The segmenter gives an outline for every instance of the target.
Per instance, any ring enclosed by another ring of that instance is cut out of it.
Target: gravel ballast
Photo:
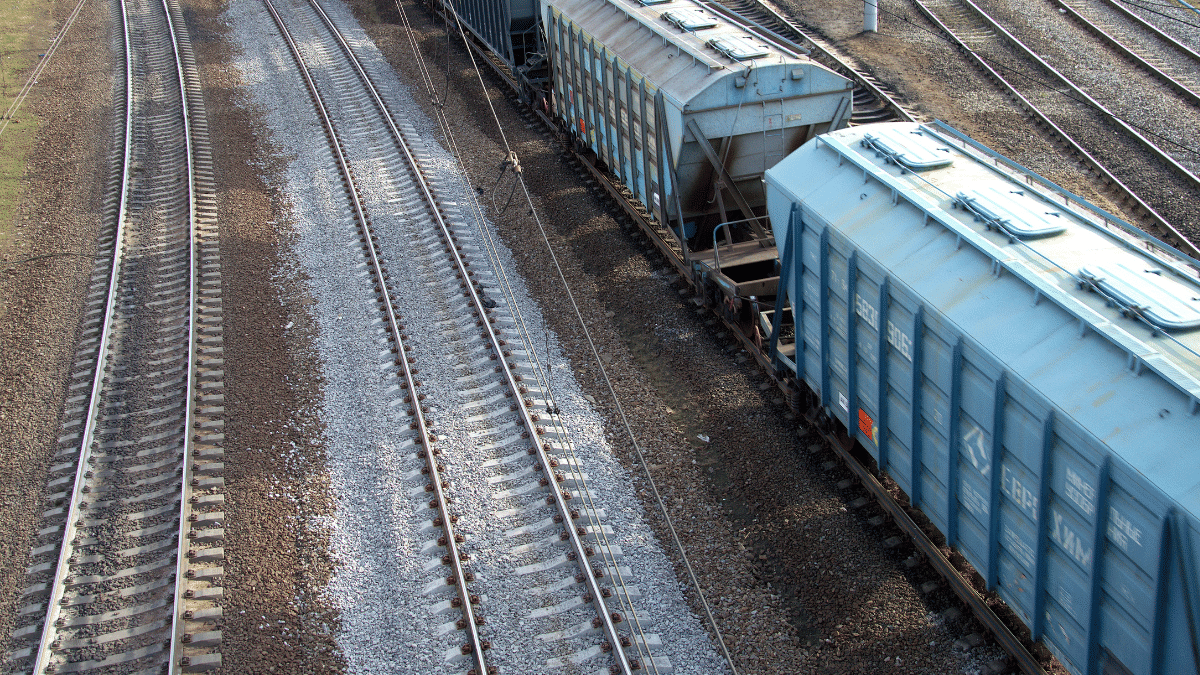
[[[796,425],[773,401],[777,394],[760,390],[761,376],[736,365],[727,342],[682,300],[664,263],[623,233],[602,202],[584,188],[547,138],[489,83],[487,94],[500,113],[509,142],[519,155],[552,242],[644,450],[740,670],[748,672],[860,672],[884,663],[898,672],[974,672],[997,653],[965,655],[953,648],[953,638],[975,629],[960,619],[945,626],[931,610],[946,606],[946,593],[926,604],[879,546],[885,534],[871,530],[848,509],[834,487],[840,476],[824,476],[819,468],[826,458],[796,457]],[[435,93],[416,100],[442,99],[475,182],[485,194],[497,187],[497,169],[505,155],[486,109],[471,64],[457,47],[446,55],[441,25],[414,3],[402,4],[417,29],[415,37],[434,73]],[[568,308],[536,226],[522,210],[510,209],[495,219],[501,236],[517,254],[515,262],[531,291],[551,310],[545,314],[564,345],[584,392],[601,402],[616,452],[629,464],[633,459],[585,340]],[[400,19],[387,3],[359,3],[355,10],[395,69],[419,82],[408,36],[395,26]],[[646,484],[635,478],[648,513],[665,538]]]
[[[330,531],[333,556],[338,565],[326,594],[340,611],[338,645],[351,671],[431,672],[440,659],[438,641],[422,631],[431,603],[423,594],[421,528],[430,515],[409,499],[405,473],[412,473],[411,447],[401,432],[409,420],[395,401],[395,378],[380,372],[381,350],[386,353],[369,278],[353,243],[356,230],[339,212],[339,196],[329,152],[311,141],[322,137],[299,79],[277,67],[286,64],[278,43],[262,39],[274,32],[254,3],[231,3],[228,14],[235,37],[244,49],[237,66],[266,114],[275,144],[294,157],[285,174],[284,188],[291,201],[297,236],[295,248],[299,270],[309,276],[324,383],[321,408],[331,492],[339,507],[316,524]],[[645,631],[658,634],[664,643],[654,654],[666,657],[683,672],[720,672],[721,666],[697,619],[690,615],[666,558],[651,541],[627,477],[606,447],[599,419],[565,368],[554,337],[535,329],[545,324],[517,278],[511,287],[535,345],[545,346],[538,359],[561,365],[554,379],[556,401],[572,431],[580,461],[624,555],[619,562],[635,571],[640,621]],[[506,578],[512,567],[530,561],[518,559],[493,568],[480,564],[479,576],[497,590],[482,608],[501,606],[488,620],[496,632],[492,657],[508,672],[538,672],[554,654],[554,645],[506,645],[504,621],[518,627],[542,601],[522,603],[521,588]],[[326,9],[343,28],[397,115],[432,135],[434,129],[406,97],[407,91],[352,25],[353,20],[331,4]],[[498,504],[484,491],[455,493],[463,531],[475,535],[479,551],[504,546],[504,535],[492,524]],[[413,342],[427,348],[414,350],[431,400],[444,400],[454,386],[433,348],[446,338],[436,334],[421,335],[413,322]],[[431,410],[444,453],[457,442],[464,452],[471,449],[465,430],[455,423],[456,410]],[[438,298],[426,295],[413,284],[400,295],[400,313],[415,315]],[[363,173],[364,202],[381,215],[387,187]],[[387,217],[374,217],[383,250],[404,251],[403,231],[389,232]],[[465,484],[478,469],[448,461],[453,479]],[[545,587],[559,580],[550,574],[523,581]],[[435,165],[452,166],[452,160],[431,145]],[[443,190],[443,198],[465,203],[463,189]],[[511,266],[511,255],[500,249],[498,263]],[[496,460],[476,447],[474,461]],[[391,268],[404,268],[403,259],[396,259]]]

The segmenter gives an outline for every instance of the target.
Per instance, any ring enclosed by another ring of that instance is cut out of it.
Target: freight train
[[[1076,675],[1154,675],[1200,671],[1200,263],[942,124],[891,123],[848,127],[852,83],[808,59],[801,49],[698,0],[432,0],[435,9],[460,18],[520,95],[557,124],[660,249],[791,394],[791,401],[873,468],[866,480],[887,476],[1046,647]]]

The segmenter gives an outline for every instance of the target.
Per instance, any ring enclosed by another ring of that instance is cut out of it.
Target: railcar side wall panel
[[[1144,505],[1148,485],[1123,485],[1132,478],[1126,471],[1112,472],[1101,446],[1063,417],[1055,418],[1045,397],[1012,379],[995,358],[926,305],[914,310],[913,294],[837,232],[806,223],[796,233],[802,242],[797,334],[803,342],[802,374],[831,411],[941,532],[996,589],[1008,605],[1048,643],[1073,672],[1088,672],[1088,635],[1094,631],[1115,637],[1103,646],[1135,673],[1148,672],[1154,616],[1146,601],[1156,593],[1155,512],[1163,503]],[[1101,567],[1105,571],[1098,589],[1092,587]]]
[[[761,172],[817,133],[846,123],[853,95],[849,81],[785,46],[751,34],[718,16],[713,27],[686,32],[665,19],[663,13],[682,10],[709,12],[689,2],[670,2],[649,7],[626,1],[543,0],[542,15],[553,73],[556,111],[582,144],[589,148],[651,212],[655,220],[691,231],[696,222],[726,215],[734,206],[733,189],[751,211],[762,207]],[[738,60],[712,46],[712,39],[736,37],[765,49],[759,55]],[[724,182],[729,206],[715,198],[713,186],[717,175],[716,162],[730,178]],[[710,230],[720,219],[706,224]]]
[[[448,0],[470,32],[486,44],[493,53],[511,69],[522,64],[528,52],[536,48],[538,37],[536,32],[537,0]]]
[[[786,290],[796,319],[796,371],[847,430],[1011,608],[1074,674],[1129,673],[1140,675],[1197,672],[1200,538],[1195,515],[1164,490],[1194,484],[1196,476],[1159,472],[1169,480],[1155,484],[1145,474],[1171,458],[1132,453],[1141,469],[1113,448],[1144,444],[1143,431],[1176,440],[1175,455],[1181,466],[1193,466],[1200,419],[1181,394],[1129,355],[1130,343],[1101,332],[1107,324],[1096,314],[1068,311],[1057,299],[1063,288],[1031,287],[1021,263],[1003,258],[972,233],[937,220],[924,176],[912,180],[924,193],[905,200],[895,188],[908,173],[871,168],[869,160],[844,149],[829,152],[822,141],[809,144],[767,174],[768,203],[778,242],[793,249]],[[1142,418],[1129,415],[1131,406],[1152,407]]]

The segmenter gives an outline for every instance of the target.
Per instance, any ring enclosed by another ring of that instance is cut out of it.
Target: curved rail
[[[200,631],[201,640],[194,628],[218,628],[206,620],[197,621],[197,612],[212,620],[217,614],[213,597],[196,599],[196,589],[190,588],[202,567],[196,559],[198,550],[192,548],[204,530],[199,529],[219,521],[223,514],[199,513],[193,497],[193,488],[203,488],[220,481],[200,476],[221,469],[224,465],[211,459],[222,455],[211,443],[218,439],[207,433],[192,435],[191,430],[221,428],[221,423],[214,419],[223,411],[223,407],[210,406],[207,414],[197,414],[197,404],[215,397],[212,386],[204,398],[195,393],[201,373],[212,384],[221,378],[223,360],[212,355],[222,353],[223,347],[207,347],[205,358],[199,358],[202,325],[206,323],[210,340],[220,332],[220,309],[209,305],[213,299],[219,299],[219,268],[215,204],[201,208],[200,194],[213,194],[213,181],[199,81],[186,29],[176,24],[173,16],[180,14],[177,0],[162,0],[176,61],[176,74],[180,89],[187,167],[187,188],[188,257],[191,282],[188,289],[188,336],[186,401],[181,479],[181,496],[178,512],[178,537],[175,556],[175,580],[170,630],[169,673],[175,675],[187,669],[220,665],[220,654],[211,649],[220,643],[220,630]],[[205,574],[210,585],[215,585],[224,570],[210,565]],[[197,463],[197,443],[205,443],[208,456],[203,463]],[[217,531],[209,529],[205,540],[217,538]],[[200,264],[201,253],[210,263]],[[211,563],[216,556],[205,556]],[[200,290],[208,296],[201,300]]]
[[[1101,0],[1105,5],[1120,13],[1123,17],[1143,29],[1151,33],[1180,52],[1199,62],[1200,62],[1200,54],[1139,16],[1130,11],[1114,0]]]
[[[1068,87],[1073,92],[1084,99],[1088,104],[1114,122],[1155,156],[1165,162],[1190,183],[1196,189],[1200,189],[1200,179],[1144,135],[1115,114],[1025,44],[971,0],[960,0],[988,24],[990,28],[1002,34],[1007,41]]]
[[[537,457],[539,470],[551,492],[546,501],[557,508],[556,522],[563,523],[562,538],[571,545],[567,558],[577,561],[580,573],[576,578],[587,587],[586,600],[596,608],[595,627],[604,629],[606,641],[601,650],[612,655],[619,673],[631,673],[642,665],[627,655],[623,647],[634,646],[615,626],[625,618],[609,610],[604,600],[611,593],[598,582],[604,573],[593,569],[588,560],[596,552],[582,541],[588,530],[572,522],[580,515],[567,505],[574,496],[560,484],[566,477],[554,469],[559,465],[548,444],[541,440],[544,431],[522,384],[517,365],[487,306],[456,240],[429,183],[423,178],[423,169],[406,136],[400,130],[363,65],[318,2],[308,1],[350,64],[413,177],[431,222],[444,244],[454,272],[462,282],[462,292],[476,317],[482,335],[499,364],[495,369],[508,387],[508,395],[523,402],[510,407],[518,414],[524,437],[530,439],[529,453]],[[426,467],[432,483],[426,488],[435,494],[435,501],[443,510],[435,523],[441,525],[446,533],[438,542],[451,546],[442,562],[453,566],[456,572],[446,580],[458,588],[460,606],[468,611],[475,600],[466,586],[474,577],[459,564],[467,557],[452,546],[463,540],[450,530],[456,518],[448,509],[449,498],[440,493],[448,485],[441,476],[436,441],[424,420],[418,385],[407,365],[413,359],[404,348],[403,326],[394,312],[384,269],[367,214],[355,195],[355,211],[375,277],[380,302],[385,308],[398,355],[397,364],[403,366],[415,425],[419,430],[419,440],[425,448]],[[470,630],[469,642],[463,646],[462,653],[470,657],[478,673],[490,672],[483,653],[490,646],[475,631],[479,616],[466,613],[459,626]],[[335,152],[352,195],[355,191],[352,172],[339,147]],[[332,145],[338,145],[335,122],[329,114],[322,112]],[[321,99],[314,80],[304,76],[315,101]],[[283,25],[276,13],[276,22]],[[639,651],[645,642],[636,645]]]
[[[125,62],[125,127],[119,202],[113,245],[111,269],[107,285],[107,295],[103,311],[103,320],[83,432],[81,438],[73,486],[65,521],[61,546],[50,588],[45,621],[39,641],[32,673],[41,673],[45,671],[52,653],[50,648],[57,630],[55,625],[61,610],[67,569],[79,516],[80,504],[86,469],[89,464],[109,347],[109,339],[115,314],[114,309],[123,254],[124,227],[127,211],[133,128],[133,60],[126,3],[121,1],[121,15]]]
[[[1193,257],[1200,257],[1200,249],[1127,185],[1114,175],[1110,170],[1026,97],[973,49],[929,8],[924,0],[914,0],[915,5],[924,15],[950,38],[963,54],[967,55],[1017,101],[1019,105],[1066,143],[1074,154],[1093,170],[1106,182],[1114,186],[1121,195],[1136,205],[1153,225],[1168,233],[1173,239],[1172,243]],[[1015,45],[1020,43],[969,0],[962,0],[997,30],[1005,34]]]
[[[609,647],[621,673],[628,675],[635,669],[622,647],[624,641],[615,624],[622,620],[619,614],[609,611],[604,600],[609,594],[600,587],[597,573],[587,561],[593,552],[582,542],[582,529],[571,526],[573,514],[566,502],[573,496],[554,480],[550,482],[551,497],[565,525],[564,529],[596,610],[597,616],[609,641]],[[316,10],[351,62],[385,121],[414,174],[419,177],[418,185],[424,198],[448,248],[458,274],[465,280],[470,278],[462,255],[457,246],[428,183],[424,180],[421,167],[367,72],[328,16],[315,0],[307,0]],[[498,355],[501,369],[510,391],[516,397],[521,398],[520,376],[515,373],[515,363],[511,362],[475,285],[466,282],[466,293],[485,330],[494,354]],[[544,431],[539,427],[529,404],[515,406],[544,474],[553,478],[558,463],[550,457],[547,447],[538,440]]]
[[[222,426],[220,405],[197,411],[197,401],[219,396],[221,371],[205,366],[203,340],[220,340],[219,267],[214,213],[200,204],[213,189],[197,74],[175,0],[123,0],[119,3],[124,53],[124,124],[120,136],[119,166],[112,179],[112,231],[100,239],[111,247],[109,258],[98,258],[87,321],[69,391],[87,393],[68,398],[58,456],[72,459],[51,467],[50,498],[63,506],[47,512],[42,536],[62,535],[33,549],[30,574],[50,578],[25,590],[30,600],[46,604],[40,624],[18,628],[13,639],[32,641],[9,656],[10,665],[34,672],[112,672],[115,668],[160,670],[173,673],[219,665],[220,631],[187,632],[219,622],[219,567],[199,571],[193,565],[221,559],[221,549],[190,549],[195,543],[220,540],[223,529],[195,530],[223,519],[223,513],[192,513],[197,503],[219,503],[219,447],[207,444],[204,458],[193,458],[194,443],[211,443],[215,437],[206,430]],[[208,397],[195,393],[203,376]],[[149,86],[134,77],[160,78]],[[53,552],[54,564],[37,562]],[[196,488],[211,494],[193,499]]]

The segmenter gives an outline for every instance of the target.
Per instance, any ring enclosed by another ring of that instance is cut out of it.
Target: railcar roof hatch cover
[[[1125,307],[1140,314],[1161,328],[1179,330],[1200,327],[1200,296],[1196,291],[1166,277],[1162,270],[1143,267],[1138,269],[1122,262],[1103,265],[1091,265],[1080,269],[1080,275],[1106,295],[1116,300]]]
[[[948,147],[943,143],[919,130],[906,130],[886,127],[864,135],[862,143],[864,147],[869,147],[886,156],[893,161],[913,170],[926,170],[952,165],[953,157]]]
[[[771,53],[769,48],[748,38],[734,35],[728,35],[709,40],[708,44],[718,51],[733,59],[740,61],[765,57]]]
[[[663,19],[687,31],[696,31],[716,27],[719,23],[716,17],[702,10],[685,8],[664,11],[662,15]]]
[[[1066,228],[1060,211],[1030,197],[1022,190],[1005,190],[990,187],[957,192],[956,197],[957,204],[973,213],[977,218],[985,222],[989,228],[998,228],[1016,237],[1044,237],[1062,233]]]

